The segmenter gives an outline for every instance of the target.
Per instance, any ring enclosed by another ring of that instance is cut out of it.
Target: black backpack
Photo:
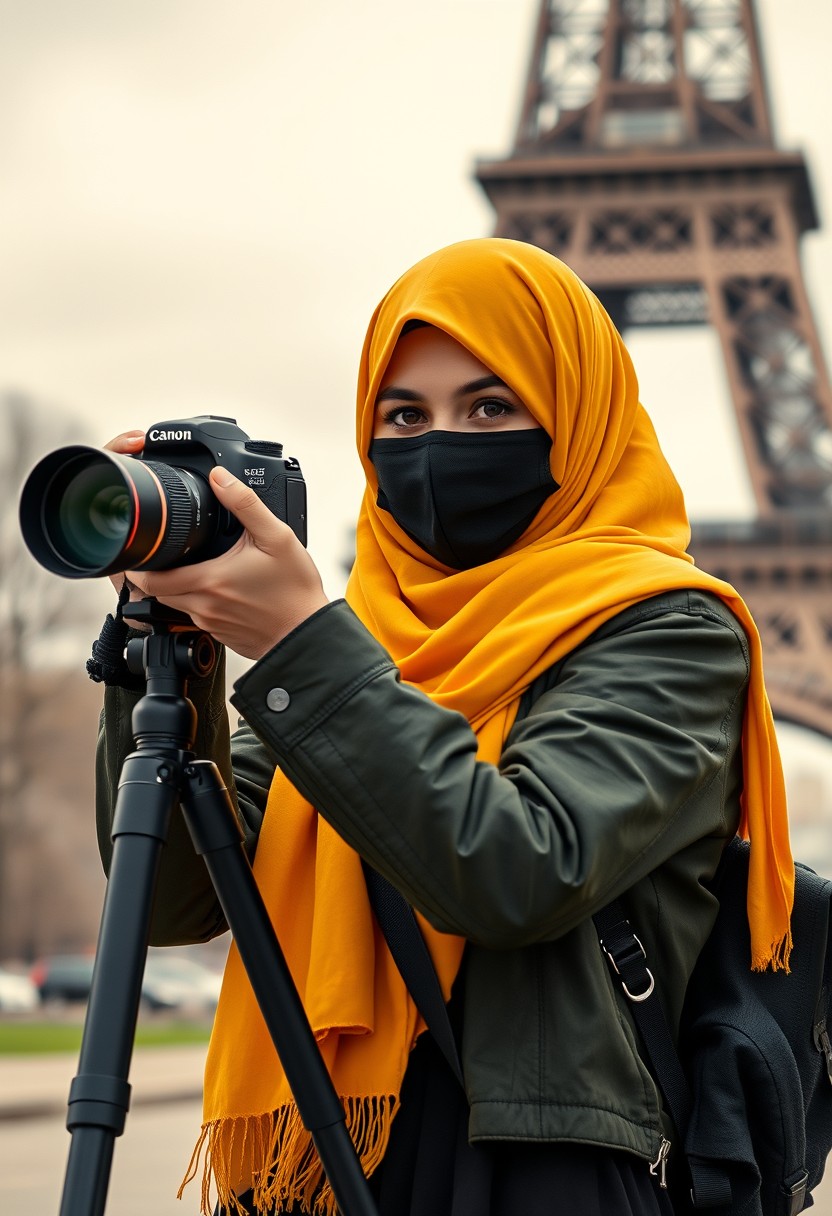
[[[712,886],[721,903],[715,926],[698,960],[685,999],[678,1057],[652,985],[649,967],[661,966],[647,959],[618,902],[602,910],[595,919],[603,946],[628,996],[655,1075],[682,1138],[690,1170],[690,1208],[720,1216],[793,1216],[812,1205],[811,1191],[821,1179],[832,1144],[832,1046],[827,1023],[830,1013],[830,910],[832,883],[805,866],[797,865],[790,972],[751,972],[746,900],[750,846],[737,838],[727,846]]]

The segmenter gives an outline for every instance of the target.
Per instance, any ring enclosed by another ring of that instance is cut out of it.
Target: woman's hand
[[[222,467],[213,468],[210,475],[211,489],[221,504],[229,509],[244,527],[244,533],[227,553],[205,562],[169,570],[128,572],[127,577],[141,592],[187,614],[197,626],[246,659],[259,659],[307,618],[328,602],[316,565],[290,527],[273,515],[255,492]],[[137,441],[133,432],[114,439],[109,450],[135,453],[141,450],[142,443]],[[115,443],[132,443],[132,447],[114,447]]]

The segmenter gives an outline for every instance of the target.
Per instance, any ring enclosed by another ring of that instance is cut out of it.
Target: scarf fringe
[[[204,1123],[176,1198],[181,1199],[186,1186],[198,1176],[203,1152],[205,1159],[202,1167],[200,1213],[211,1216],[214,1206],[211,1197],[212,1186],[221,1206],[234,1216],[248,1216],[237,1197],[232,1176],[232,1164],[250,1173],[253,1180],[253,1202],[256,1213],[269,1213],[276,1203],[285,1206],[297,1205],[312,1216],[338,1216],[335,1199],[310,1134],[303,1124],[295,1104],[289,1103],[272,1112],[261,1115],[228,1117]],[[362,1097],[342,1097],[348,1131],[355,1147],[364,1175],[369,1176],[380,1163],[388,1142],[391,1124],[398,1105],[396,1095]]]
[[[767,952],[752,957],[752,971],[764,971],[770,968],[774,972],[782,970],[786,973],[790,973],[790,957],[793,945],[791,929],[783,937],[773,943]]]

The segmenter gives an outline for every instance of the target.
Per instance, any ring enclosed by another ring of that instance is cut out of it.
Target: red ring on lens
[[[139,523],[139,514],[140,508],[138,494],[134,482],[128,473],[127,480],[133,500],[133,508],[134,522],[132,530],[124,546],[125,550],[129,548],[133,541],[137,532]]]
[[[143,560],[137,565],[137,569],[146,565],[156,552],[163,541],[166,529],[168,511],[166,498],[162,484],[153,469],[144,465],[144,471],[151,476],[157,488],[161,502],[162,510],[161,520],[156,542]],[[138,500],[136,500],[136,528],[134,528],[134,535],[138,524]]]

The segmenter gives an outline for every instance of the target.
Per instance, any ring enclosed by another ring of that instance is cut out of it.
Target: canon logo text
[[[192,436],[191,430],[177,429],[179,430],[167,430],[155,428],[149,432],[148,437],[151,441],[164,441],[191,440]]]

